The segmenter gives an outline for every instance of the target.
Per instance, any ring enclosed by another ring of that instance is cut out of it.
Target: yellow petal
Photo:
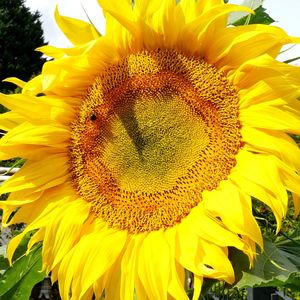
[[[165,47],[169,48],[174,46],[177,40],[179,32],[182,27],[184,23],[183,15],[179,14],[176,9],[176,2],[172,0],[166,0],[161,2],[161,6],[159,10],[152,15],[151,22],[149,19],[149,24],[152,29],[154,29],[158,40],[158,35],[161,39],[161,41]]]
[[[296,170],[300,170],[300,150],[298,146],[293,139],[288,136],[287,134],[280,132],[263,129],[254,128],[246,126],[241,127],[242,140],[248,144],[247,149],[248,149],[254,152],[261,152],[266,154],[271,153],[275,155]]]
[[[35,50],[42,52],[45,55],[49,57],[56,58],[56,59],[61,58],[64,56],[65,56],[65,51],[64,53],[63,49],[59,48],[49,45],[44,45],[46,46],[39,47]]]
[[[44,241],[49,242],[43,246],[46,248],[49,248],[49,255],[51,259],[44,258],[52,268],[56,266],[67,253],[68,253],[75,243],[80,237],[81,229],[89,214],[90,207],[86,201],[72,201],[63,205],[56,209],[56,212],[54,217],[45,229]],[[54,238],[49,238],[50,235]]]
[[[11,110],[17,113],[28,120],[34,120],[39,123],[43,123],[43,121],[47,123],[51,122],[54,120],[67,124],[71,122],[74,117],[75,112],[72,106],[68,102],[70,97],[65,100],[57,97],[34,97],[24,94],[18,94],[8,95],[0,94],[0,100],[2,104]]]
[[[38,243],[38,242],[42,242],[44,237],[44,229],[38,229],[40,230],[36,231],[30,239],[28,243],[26,254],[27,255],[34,245]]]
[[[26,111],[27,110],[37,109],[36,107],[32,108],[27,106],[37,106],[37,101],[36,103],[35,97],[33,97],[26,95],[26,96],[22,94],[16,94],[8,95],[0,93],[0,98],[1,104],[11,110],[21,111],[21,107],[22,108]],[[31,111],[30,111],[31,115],[33,112]],[[34,111],[35,114],[37,112],[35,111]]]
[[[28,145],[19,145],[17,148],[15,144],[10,144],[12,145],[0,146],[0,159],[3,160],[8,160],[8,159],[21,157],[24,159],[31,159],[36,160],[42,157],[44,157],[47,152],[48,155],[65,154],[66,152],[64,149],[47,147],[46,146]]]
[[[150,298],[157,299],[167,299],[168,289],[168,285],[170,273],[170,266],[169,262],[170,256],[170,251],[169,246],[166,241],[162,232],[158,231],[149,233],[145,238],[141,246],[138,256],[138,275],[143,285],[145,290]]]
[[[122,259],[121,265],[121,269],[122,275],[121,274],[120,293],[120,300],[130,300],[134,298],[134,294],[135,280],[136,274],[137,256],[138,250],[142,242],[143,237],[142,236],[132,236],[126,247],[126,249]]]
[[[143,0],[141,1],[137,1],[135,2],[133,7],[133,11],[137,16],[138,17],[142,19],[143,18],[151,18],[152,15],[158,10],[159,10],[162,3],[160,0]]]
[[[242,190],[267,204],[272,210],[275,216],[277,223],[277,230],[280,229],[282,219],[286,214],[288,202],[288,198],[285,186],[282,183],[281,175],[279,169],[279,164],[274,160],[272,156],[267,156],[259,154],[253,154],[242,149],[237,156],[237,165],[232,171],[230,177]]]
[[[82,237],[76,248],[77,248],[72,259],[72,263],[77,265],[77,271],[74,275],[74,285],[80,287],[81,287],[80,296],[91,286],[92,286],[93,282],[101,276],[112,265],[119,255],[125,243],[128,234],[124,231],[117,231],[107,230],[107,232],[97,232],[93,233],[86,237]],[[77,272],[82,272],[82,276],[80,276],[81,282],[78,286],[76,283],[78,282],[77,277]],[[95,240],[99,241],[99,243],[95,243]],[[95,264],[99,267],[94,268]],[[83,261],[86,263],[82,266]]]
[[[45,157],[38,161],[33,162],[27,161],[23,167],[0,187],[0,194],[6,193],[34,188],[38,191],[47,189],[65,182],[68,177],[68,158],[64,155],[58,154]],[[45,175],[41,177],[41,174],[45,174]]]
[[[95,27],[90,24],[80,20],[72,18],[59,15],[58,8],[56,5],[55,16],[55,18],[58,25],[62,31],[66,36],[74,45],[87,43],[88,42],[101,36],[97,30],[96,31]]]
[[[245,110],[240,110],[240,120],[242,125],[246,125],[250,127],[255,127],[259,128],[264,129],[276,130],[300,135],[300,119],[290,112],[276,107],[274,106],[270,106],[262,104],[257,104],[259,105],[254,105]]]
[[[66,129],[61,127],[48,125],[38,126],[34,126],[29,123],[23,123],[10,131],[2,138],[0,146],[4,148],[7,146],[15,144],[22,145],[35,145],[48,146],[58,148],[65,148],[68,144],[70,136],[70,132]]]
[[[23,88],[25,86],[26,82],[18,78],[14,77],[10,77],[3,80],[5,82],[9,82],[14,84],[21,88]]]
[[[300,177],[299,173],[294,171],[294,169],[290,167],[282,161],[277,158],[273,156],[271,157],[270,158],[270,163],[271,163],[278,166],[278,168],[281,180],[284,184],[287,190],[288,190],[299,195],[300,195],[300,186],[299,181],[300,183]]]
[[[182,0],[177,4],[182,11],[185,18],[185,22],[188,23],[194,21],[199,15],[199,13],[196,8],[196,2],[193,0]],[[202,13],[201,11],[200,15]],[[205,1],[200,1],[203,2]]]
[[[0,128],[3,130],[8,131],[16,127],[26,120],[21,116],[18,114],[14,112],[8,112],[6,113],[2,113],[0,116]]]
[[[132,8],[131,2],[127,0],[125,1],[121,1],[113,0],[109,1],[101,0],[97,0],[99,4],[102,8],[104,12],[109,14],[113,17],[123,26],[127,29],[133,34],[135,35],[139,35],[140,30],[138,26],[133,22],[134,20],[134,16]],[[110,33],[112,28],[108,28],[107,29]],[[107,27],[111,25],[107,23]]]
[[[41,201],[42,192],[37,192],[39,193],[30,194],[27,197],[25,196],[23,201],[14,201],[9,199],[12,197],[10,196],[17,193],[11,193],[9,198],[3,206],[5,207],[4,212],[10,212],[10,214],[15,211],[9,222],[5,225],[10,225],[23,223],[28,224],[35,220],[43,210],[45,207],[45,201]]]
[[[138,277],[137,277],[135,285],[136,297],[138,299],[149,299],[148,296],[148,295],[143,286],[141,282]]]
[[[258,225],[252,213],[252,208],[251,201],[250,197],[245,195],[236,187],[230,182],[226,181],[222,182],[218,190],[203,193],[203,199],[204,207],[216,217],[221,219],[228,229],[239,234],[246,235],[258,244],[262,249],[263,242],[261,233]]]
[[[294,216],[295,219],[299,214],[300,212],[300,196],[297,194],[293,193],[293,201],[295,209]]]
[[[181,224],[186,227],[192,232],[196,235],[208,241],[213,241],[213,243],[217,245],[222,247],[231,246],[241,249],[243,248],[243,244],[237,235],[226,229],[222,225],[216,218],[213,218],[205,211],[203,202],[197,206],[198,207],[193,208],[187,218],[183,220]]]
[[[49,45],[47,45],[37,48],[36,50],[41,52],[47,56],[52,57],[57,59],[61,58],[65,56],[74,56],[83,54],[87,52],[97,41],[98,40],[91,40],[91,41],[85,44],[79,45],[72,48],[60,48]]]
[[[111,300],[120,299],[120,295],[121,275],[121,257],[123,253],[124,252],[122,252],[110,269],[106,274],[108,279],[107,280],[105,284],[105,299],[107,300]]]
[[[25,191],[11,193],[6,201],[1,201],[0,204],[0,208],[3,209],[2,221],[2,225],[6,227],[12,224],[14,224],[14,220],[21,210],[18,210],[18,212],[14,214],[14,215],[11,219],[11,214],[17,210],[20,206],[28,204],[34,202],[39,199],[42,194],[42,192],[35,192],[35,190],[31,190],[24,192]],[[26,223],[27,219],[20,221]],[[28,217],[28,213],[27,212],[26,217]]]
[[[229,73],[227,77],[232,83],[235,86],[239,89],[246,88],[250,87],[255,84],[259,81],[274,77],[281,78],[284,80],[288,79],[291,82],[299,86],[300,82],[300,68],[293,66],[277,61],[273,58],[268,55],[269,54],[265,54],[247,61],[246,61],[235,70]]]
[[[187,24],[182,28],[180,44],[187,53],[196,53],[199,55],[203,55],[207,44],[212,42],[211,40],[214,35],[214,31],[218,28],[218,21],[222,20],[226,16],[231,12],[237,11],[241,11],[252,12],[252,10],[246,7],[229,4],[225,5],[224,4],[215,6],[211,9],[207,11],[200,17],[193,21]],[[185,41],[189,40],[188,45]]]
[[[60,206],[56,204],[58,203],[52,202],[45,207],[45,208],[39,216],[31,223],[26,226],[22,233],[13,238],[8,245],[7,254],[8,252],[8,258],[10,262],[17,247],[25,235],[33,230],[38,229],[42,227],[45,227],[46,223],[47,225],[52,218],[53,220],[53,214],[55,214],[55,209]],[[60,199],[60,202],[64,202],[65,206],[67,204],[65,201]]]
[[[176,258],[181,265],[186,269],[194,273],[195,275],[200,276],[233,282],[234,278],[233,270],[230,262],[227,256],[227,250],[216,245],[210,241],[208,242],[198,237],[187,228],[183,226],[179,225],[177,229],[174,239],[169,241],[177,244],[176,251]],[[168,235],[168,236],[170,240],[170,235]]]
[[[276,77],[266,78],[262,81],[263,80],[259,81],[252,86],[245,89],[239,91],[240,101],[239,103],[240,109],[246,109],[251,106],[255,104],[259,104],[265,102],[269,103],[274,100],[281,100],[280,105],[294,105],[300,101],[296,100],[300,93],[300,88],[297,83],[285,77],[278,76]],[[276,89],[273,87],[276,86]],[[300,77],[300,71],[299,74]]]
[[[42,85],[42,80],[41,82],[42,76],[43,75],[38,75],[26,83],[22,91],[23,94],[36,96],[37,95],[43,92]]]
[[[186,292],[184,287],[185,285],[185,270],[176,260],[174,255],[174,258],[171,252],[170,266],[171,272],[170,281],[169,285],[168,290],[169,295],[175,299],[189,300],[187,299],[189,299]]]
[[[59,60],[49,61],[45,63],[43,67],[42,80],[42,90],[47,93],[54,93],[58,95],[66,96],[71,97],[81,97],[86,91],[87,87],[89,87],[94,80],[96,75],[98,75],[99,70],[93,68],[90,61],[89,57],[84,54],[80,56],[69,57],[65,57]]]
[[[201,292],[201,290],[203,282],[203,278],[204,277],[195,275],[194,278],[194,291],[192,300],[198,300],[200,296]]]
[[[217,67],[226,72],[241,65],[251,59],[266,53],[273,57],[276,57],[283,45],[291,42],[291,38],[281,29],[276,27],[266,25],[256,24],[254,25],[231,27],[218,31],[218,36],[213,40],[211,44],[208,44],[207,52],[206,56],[209,62],[215,64]],[[241,51],[245,55],[240,55]]]
[[[224,4],[224,1],[222,0],[211,0],[207,1],[198,1],[196,5],[197,5],[198,14],[202,14],[213,8],[215,6],[219,6]]]
[[[196,4],[196,10],[197,14],[201,19],[201,15],[214,8],[215,7],[222,5],[224,5],[224,1],[222,0],[211,0],[209,1],[197,1]],[[219,28],[219,29],[227,26],[227,22],[228,16],[226,15],[223,16],[218,18],[215,23],[215,28]]]
[[[24,231],[11,239],[7,247],[7,258],[11,266],[12,262],[13,256],[15,252],[15,251],[24,237],[27,232],[25,229]]]

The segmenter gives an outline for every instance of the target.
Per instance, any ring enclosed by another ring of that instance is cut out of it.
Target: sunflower
[[[234,247],[247,255],[251,266],[259,248],[263,248],[261,231],[252,213],[252,196],[270,207],[276,217],[278,230],[287,211],[289,193],[293,195],[296,214],[300,211],[300,191],[299,178],[300,160],[299,149],[289,134],[300,134],[300,106],[297,98],[300,94],[300,69],[275,60],[284,44],[300,42],[279,28],[265,25],[227,26],[228,14],[237,11],[252,12],[248,7],[224,4],[223,0],[180,1],[136,0],[133,5],[129,0],[98,0],[106,19],[106,33],[102,37],[93,25],[55,13],[57,24],[75,46],[67,49],[44,46],[38,49],[54,59],[45,63],[41,74],[28,82],[13,78],[6,79],[22,87],[22,94],[0,95],[1,103],[11,110],[0,117],[1,128],[9,132],[0,141],[0,159],[19,157],[26,159],[26,165],[0,188],[0,193],[10,193],[9,199],[1,203],[4,226],[22,222],[27,224],[25,230],[11,241],[8,247],[9,260],[25,234],[32,233],[28,251],[38,242],[43,242],[43,270],[51,273],[52,281],[58,280],[62,299],[91,299],[93,295],[108,299],[188,299],[184,287],[186,269],[194,274],[194,299],[198,299],[204,277],[235,283],[234,271],[228,256],[228,247]]]

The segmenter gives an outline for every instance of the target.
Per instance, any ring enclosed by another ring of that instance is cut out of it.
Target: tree
[[[44,62],[44,60],[41,53],[33,50],[45,44],[40,18],[39,12],[32,13],[25,5],[23,0],[0,0],[0,82],[0,92],[8,92],[16,88],[13,84],[2,82],[2,80],[8,77],[17,77],[23,80],[27,81],[35,74],[39,73]]]

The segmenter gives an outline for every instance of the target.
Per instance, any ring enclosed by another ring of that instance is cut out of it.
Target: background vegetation
[[[29,80],[33,75],[39,73],[45,60],[40,52],[34,51],[36,48],[45,44],[40,18],[39,12],[32,13],[25,5],[23,0],[0,0],[0,92],[8,93],[14,90],[15,86],[10,83],[2,82],[3,79],[10,77],[17,77],[25,81]]]

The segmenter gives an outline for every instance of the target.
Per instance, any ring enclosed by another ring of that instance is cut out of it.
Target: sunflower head
[[[252,213],[252,197],[264,202],[274,213],[279,228],[288,206],[288,192],[293,195],[296,213],[300,210],[299,168],[300,164],[299,147],[288,134],[300,134],[299,103],[300,69],[275,60],[282,46],[300,40],[288,36],[281,28],[263,25],[227,26],[228,15],[235,11],[253,12],[248,8],[225,3],[221,0],[182,1],[116,1],[98,0],[106,19],[106,34],[101,36],[92,24],[55,14],[57,23],[75,47],[64,49],[46,46],[38,49],[54,59],[45,63],[41,74],[26,83],[14,78],[8,79],[22,87],[22,94],[0,95],[0,101],[11,110],[0,117],[0,127],[8,132],[0,141],[0,159],[23,157],[27,161],[19,172],[1,186],[0,193],[10,193],[9,199],[1,203],[4,225],[23,222],[27,224],[25,231],[10,242],[8,252],[10,259],[23,236],[29,232],[33,234],[28,246],[28,251],[38,242],[43,242],[43,270],[51,273],[53,282],[58,280],[62,299],[88,299],[94,295],[99,298],[132,300],[135,293],[138,299],[188,299],[184,289],[185,269],[194,274],[194,299],[198,299],[204,277],[234,283],[234,271],[228,256],[228,247],[234,247],[247,254],[250,266],[259,248],[263,248],[261,231]]]

